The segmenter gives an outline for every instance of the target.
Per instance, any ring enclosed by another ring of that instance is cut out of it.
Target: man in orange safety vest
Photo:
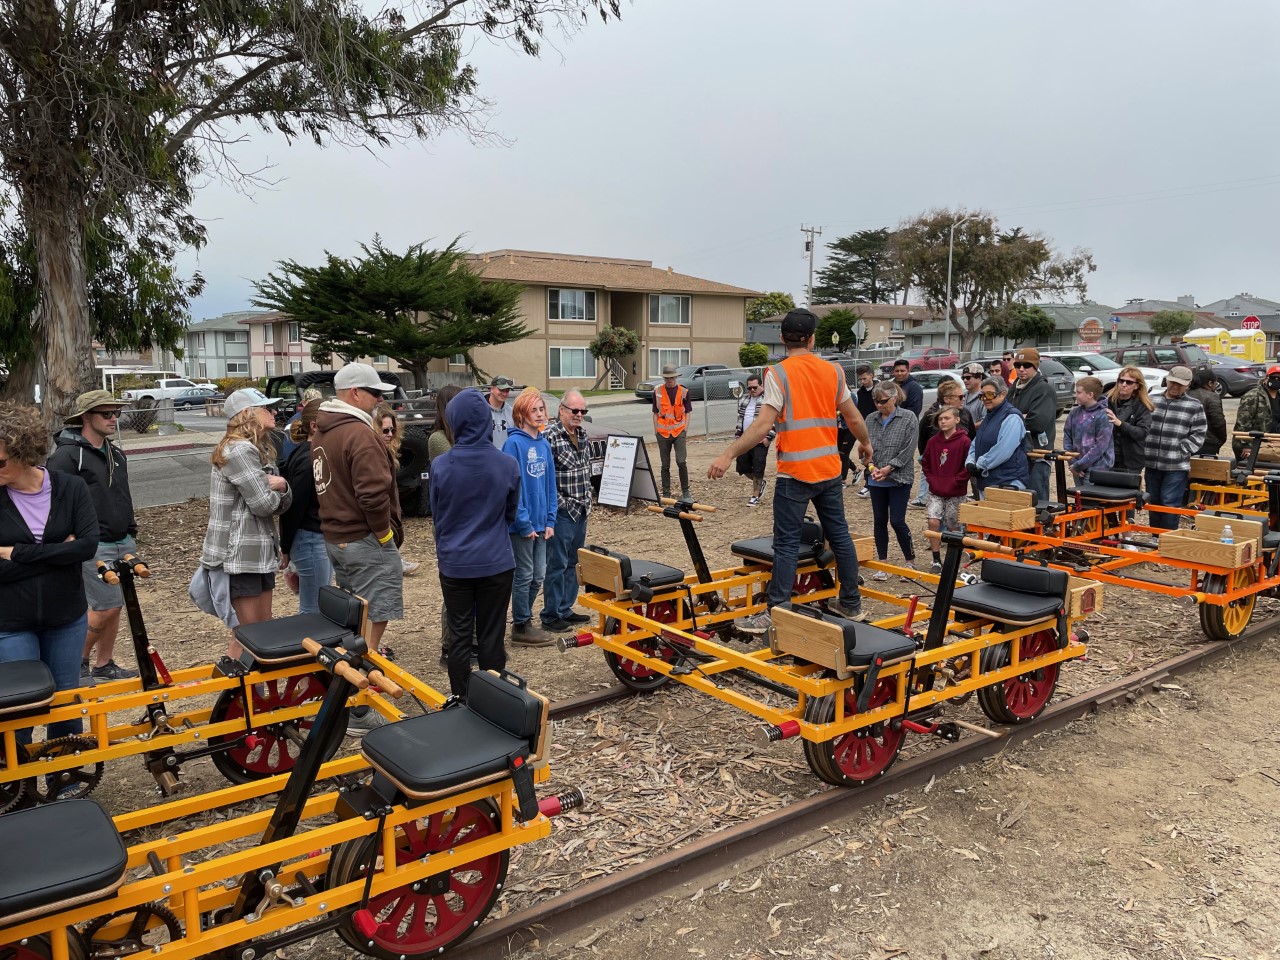
[[[688,389],[677,382],[677,368],[671,364],[667,364],[662,368],[663,384],[655,389],[652,409],[654,425],[661,465],[661,478],[662,496],[671,497],[671,456],[674,449],[680,483],[682,500],[691,499],[686,453],[687,431],[692,404]]]
[[[872,449],[866,425],[851,396],[841,367],[812,353],[817,316],[802,308],[790,311],[781,322],[781,334],[788,356],[766,372],[764,402],[752,425],[711,464],[707,475],[714,480],[723,477],[735,457],[759,443],[776,425],[778,474],[774,490],[773,567],[766,603],[771,608],[790,599],[796,571],[802,525],[808,504],[813,504],[826,541],[835,555],[839,580],[839,599],[827,602],[831,612],[853,620],[865,619],[858,583],[858,563],[845,514],[837,436],[837,411],[857,441],[862,462],[871,460]],[[737,628],[747,633],[766,634],[772,622],[769,612],[740,621]]]

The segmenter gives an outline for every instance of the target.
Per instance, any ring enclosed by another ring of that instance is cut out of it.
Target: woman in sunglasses
[[[1141,473],[1145,466],[1144,445],[1151,422],[1154,405],[1149,396],[1141,371],[1132,366],[1126,366],[1119,372],[1116,383],[1108,395],[1108,417],[1112,425],[1115,448],[1115,458],[1114,469]]]
[[[390,450],[393,463],[400,464],[400,453],[403,437],[403,426],[390,405],[384,402],[377,407],[373,418],[377,429]],[[420,562],[407,560],[401,557],[402,572],[406,576],[414,575],[420,569]]]
[[[297,419],[290,421],[288,435],[294,445],[285,462],[283,472],[292,492],[292,502],[280,518],[281,569],[285,570],[286,581],[299,598],[299,613],[317,613],[320,588],[333,582],[333,570],[323,539],[310,445],[316,431],[316,419],[323,400],[314,399],[307,402],[299,409]]]

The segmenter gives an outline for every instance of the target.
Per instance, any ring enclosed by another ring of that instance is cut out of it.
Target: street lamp
[[[949,232],[948,265],[946,287],[946,319],[947,339],[948,347],[951,334],[951,312],[952,300],[951,296],[952,280],[952,268],[954,244],[954,234],[957,227],[973,219],[977,215],[969,215],[952,223]]]

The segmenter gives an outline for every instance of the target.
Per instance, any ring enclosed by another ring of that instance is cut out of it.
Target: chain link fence
[[[747,377],[753,374],[762,375],[762,368],[737,368],[735,369],[710,371],[700,379],[702,387],[701,391],[696,390],[697,380],[691,390],[691,397],[695,402],[692,423],[695,429],[700,425],[703,437],[721,439],[734,433],[737,423],[738,400],[745,391]]]

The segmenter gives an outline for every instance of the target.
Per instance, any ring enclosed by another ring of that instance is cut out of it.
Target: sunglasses
[[[968,380],[971,379],[982,379],[984,375],[976,374],[962,374],[962,379]]]
[[[1021,369],[1032,368],[1035,366],[1033,363],[1025,362],[1019,362],[1014,364],[1015,369]]]
[[[992,392],[988,392],[982,391],[980,394],[981,399],[985,401],[995,400],[999,395],[999,394]]]
[[[1118,378],[1116,383],[1131,385],[1137,385],[1138,381],[1132,379],[1124,378]]]
[[[93,410],[89,412],[94,415],[108,419],[119,419],[119,410]]]
[[[1006,361],[1010,361],[1013,359],[1013,355],[1003,355],[1002,359]]]
[[[873,400],[876,405],[883,405],[892,402],[892,398],[878,398]]]
[[[589,408],[573,408],[565,407],[564,409],[572,415],[578,416],[582,416],[588,413]]]
[[[383,393],[380,391],[375,389],[364,387],[357,388],[358,389],[379,399],[383,399]]]
[[[385,436],[394,436],[395,432],[394,428],[383,428],[381,432]]]

